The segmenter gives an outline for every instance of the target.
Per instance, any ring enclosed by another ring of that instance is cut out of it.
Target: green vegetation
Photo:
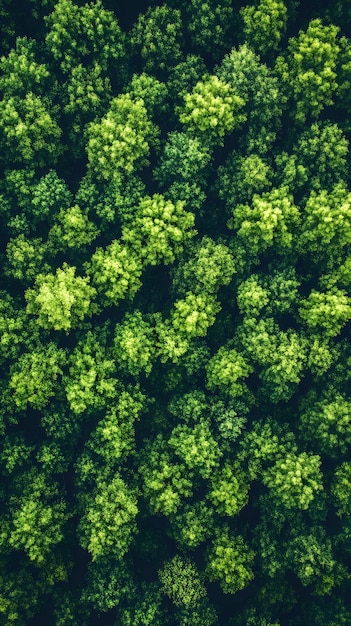
[[[21,626],[351,626],[351,338],[351,177],[349,148],[351,136],[351,12],[349,2],[302,3],[298,0],[191,0],[127,3],[110,0],[1,0],[0,15],[0,625]]]

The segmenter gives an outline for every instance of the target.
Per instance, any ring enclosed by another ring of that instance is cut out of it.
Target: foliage
[[[143,481],[143,487],[145,496],[147,497],[149,506],[155,513],[160,512],[166,515],[176,512],[181,503],[181,498],[192,496],[192,486],[191,473],[183,463],[177,463],[172,460],[171,450],[161,435],[158,435],[155,440],[147,445],[142,456],[139,468]]]
[[[176,272],[173,276],[173,284],[179,293],[181,287],[182,291],[189,291],[215,293],[221,286],[229,284],[235,271],[235,260],[229,248],[223,243],[216,243],[209,237],[204,237],[199,244],[194,250],[195,255],[186,262],[180,262]]]
[[[115,556],[100,556],[97,560],[92,560],[88,567],[87,580],[87,585],[83,591],[82,598],[84,605],[91,606],[99,612],[106,612],[118,606],[122,602],[135,597],[135,584],[131,575],[129,564],[115,558]],[[108,572],[108,582],[106,585],[105,576]]]
[[[108,183],[99,181],[90,173],[82,178],[75,196],[75,200],[83,211],[94,217],[95,223],[99,224],[101,229],[108,232],[109,240],[114,233],[120,235],[120,222],[127,218],[133,212],[133,208],[145,194],[145,187],[139,177],[131,176],[128,180]]]
[[[250,202],[252,201],[253,195],[267,190],[270,186],[270,180],[272,176],[272,171],[268,164],[257,154],[253,154],[244,157],[234,150],[226,160],[224,164],[219,167],[218,172],[217,188],[219,197],[229,209],[233,210],[235,205]]]
[[[232,37],[230,30],[230,25],[234,20],[234,14],[233,9],[229,0],[221,0],[220,2],[212,0],[207,0],[204,2],[200,0],[190,0],[185,7],[187,18],[186,22],[191,41],[196,51],[199,51],[202,55],[209,54],[216,60],[230,45]]]
[[[240,13],[244,23],[243,34],[246,42],[260,54],[265,54],[271,50],[277,49],[283,34],[286,29],[287,19],[287,8],[283,0],[259,0],[257,6],[247,6],[241,9]]]
[[[188,608],[196,605],[201,597],[206,596],[206,591],[195,566],[191,561],[186,561],[177,555],[173,559],[165,563],[163,569],[159,571],[159,578],[165,594],[171,598],[175,605],[184,606]]]
[[[155,265],[161,262],[172,263],[176,257],[183,249],[184,242],[195,235],[195,231],[191,229],[194,224],[194,215],[184,210],[185,203],[181,201],[174,203],[165,199],[161,194],[155,194],[151,197],[146,195],[139,203],[132,224],[125,226],[122,230],[122,238],[131,249],[135,251],[145,265]]]
[[[351,305],[350,300],[345,291],[339,290],[335,288],[323,293],[313,289],[307,299],[301,301],[301,306],[299,310],[299,314],[309,327],[323,332],[327,336],[334,336],[338,334],[343,326],[351,319]]]
[[[269,192],[264,193],[260,196],[254,195],[252,201],[252,205],[238,205],[234,208],[233,215],[233,219],[228,222],[229,227],[236,229],[239,237],[244,240],[246,245],[253,254],[264,252],[270,246],[275,245],[278,249],[285,250],[292,247],[294,230],[299,226],[300,218],[299,210],[293,203],[293,198],[287,194],[286,188],[276,188]]]
[[[222,60],[217,72],[219,78],[230,85],[244,102],[245,106],[243,112],[247,117],[247,123],[240,141],[240,145],[244,150],[245,156],[254,153],[264,156],[275,139],[280,128],[281,122],[282,107],[284,103],[284,96],[281,92],[279,82],[272,72],[265,64],[261,63],[259,58],[247,44],[243,44],[238,49],[234,48]]]
[[[3,164],[16,163],[14,164],[29,163],[44,167],[47,163],[56,164],[63,147],[58,143],[62,132],[53,116],[52,116],[44,99],[30,92],[23,98],[9,96],[3,99],[0,104],[0,140],[6,152],[1,154],[1,160]]]
[[[305,439],[315,445],[317,449],[329,456],[338,456],[347,452],[350,442],[351,428],[350,424],[351,418],[351,405],[348,399],[331,389],[326,389],[321,397],[318,401],[314,393],[311,393],[307,403],[305,402],[306,409],[301,413],[299,426],[304,435]]]
[[[239,97],[231,85],[221,80],[216,75],[211,75],[195,85],[191,94],[185,94],[184,99],[184,107],[179,109],[179,119],[187,131],[196,137],[197,136],[203,141],[211,143],[223,143],[223,137],[245,121],[245,116],[239,112],[244,105],[243,99]]]
[[[135,529],[135,518],[138,512],[137,501],[135,495],[121,477],[117,474],[107,480],[103,477],[97,481],[95,488],[84,503],[84,507],[78,530],[81,545],[87,549],[94,561],[103,556],[112,554],[115,558],[119,559],[128,551]]]
[[[287,557],[291,563],[293,568],[304,587],[310,585],[315,587],[315,593],[320,595],[330,594],[335,585],[343,578],[347,575],[333,557],[332,545],[331,540],[325,537],[325,534],[321,528],[313,529],[308,535],[302,535],[294,539],[289,546],[287,553]]]
[[[209,327],[215,322],[215,317],[219,310],[220,306],[214,297],[205,293],[197,295],[188,292],[185,298],[176,301],[172,312],[171,319],[172,328],[181,336],[188,338],[205,336]]]
[[[246,587],[253,578],[253,573],[252,568],[254,556],[254,552],[250,550],[241,535],[231,535],[226,525],[222,530],[218,530],[208,554],[207,567],[206,572],[211,580],[218,580],[224,593],[232,594]]]
[[[54,59],[59,63],[63,72],[68,73],[80,63],[84,64],[87,61],[94,60],[100,64],[103,69],[107,69],[109,63],[120,61],[124,56],[124,39],[123,34],[113,13],[105,9],[101,1],[99,0],[79,6],[71,0],[58,0],[52,13],[44,18],[48,29],[46,37],[46,44]]]
[[[131,174],[135,169],[135,162],[141,166],[148,163],[146,158],[150,151],[150,144],[156,139],[157,129],[149,119],[143,100],[139,98],[134,99],[128,93],[119,95],[111,100],[109,109],[100,121],[92,122],[87,129],[87,151],[90,168],[97,177],[103,180],[119,182],[124,175]]]
[[[56,223],[53,225],[48,234],[48,245],[52,247],[54,251],[65,250],[68,248],[80,248],[92,242],[97,236],[99,232],[95,226],[82,211],[78,205],[75,205],[66,210],[61,209],[56,219]]]
[[[47,247],[40,238],[28,238],[21,234],[16,237],[9,239],[6,249],[7,263],[5,266],[5,274],[19,280],[25,284],[32,284],[38,274],[49,272],[51,268],[44,260],[47,256]]]
[[[143,407],[144,396],[133,389],[133,395],[124,389],[119,395],[118,399],[112,407],[99,422],[87,444],[87,448],[91,450],[102,459],[106,466],[113,466],[118,464],[135,450],[135,422],[140,419],[140,414]],[[83,478],[83,472],[80,477]],[[83,467],[81,464],[81,471]]]
[[[297,37],[290,38],[288,45],[288,53],[285,59],[281,56],[276,59],[276,72],[281,78],[287,92],[292,101],[292,112],[298,124],[303,124],[310,117],[317,119],[325,107],[333,103],[333,94],[337,87],[336,63],[340,49],[336,39],[339,29],[333,25],[323,26],[321,19],[315,19],[310,22],[306,31],[300,31]]]
[[[146,12],[139,15],[138,19],[133,28],[130,37],[130,44],[134,52],[138,51],[142,59],[144,69],[148,72],[157,74],[161,71],[168,71],[171,66],[176,64],[182,57],[181,47],[183,43],[181,13],[178,9],[172,9],[165,4],[152,8],[148,8]]]
[[[30,560],[40,566],[51,552],[54,546],[63,539],[63,525],[67,518],[66,506],[63,500],[58,497],[60,493],[57,483],[48,484],[43,475],[32,471],[30,477],[22,476],[17,481],[18,496],[13,495],[10,500],[11,512],[8,541],[11,546],[17,550],[24,550]]]
[[[63,263],[62,269],[58,268],[55,274],[39,274],[36,279],[34,288],[27,290],[25,295],[27,302],[27,313],[37,315],[38,324],[46,328],[57,330],[68,330],[82,320],[89,311],[91,304],[91,299],[96,293],[95,289],[89,285],[89,279],[75,275],[76,268]]]
[[[172,531],[177,541],[182,545],[192,548],[196,547],[207,539],[212,535],[214,522],[213,510],[204,502],[200,501],[192,505],[186,505],[181,509],[170,519],[172,526]]]
[[[136,311],[132,314],[127,314],[122,323],[116,326],[114,338],[114,351],[120,367],[132,375],[137,376],[143,371],[148,375],[151,371],[156,351],[154,330],[150,324],[144,319],[140,311]]]
[[[224,345],[210,360],[207,367],[207,384],[209,388],[219,387],[224,392],[233,397],[239,396],[244,393],[246,388],[240,379],[245,378],[251,373],[252,369],[241,354],[234,349],[227,349]]]
[[[340,181],[346,180],[347,176],[347,165],[348,141],[337,124],[332,124],[329,122],[315,122],[304,132],[300,136],[294,151],[297,157],[299,163],[298,167],[303,169],[304,177],[308,183],[309,188],[317,191],[322,190],[332,191],[333,187]]]
[[[171,0],[120,4],[109,0],[0,0],[0,233],[0,622],[14,626],[31,624],[153,626],[350,626],[351,488],[350,440],[351,202],[349,157],[351,54],[349,2],[300,3],[296,0]]]
[[[337,507],[339,516],[340,515],[344,514],[348,515],[350,510],[351,492],[351,466],[350,462],[345,462],[335,470],[335,478],[332,487],[332,492],[333,498]]]
[[[144,72],[140,74],[133,74],[130,82],[128,86],[128,93],[136,100],[141,99],[144,103],[144,105],[151,119],[153,119],[157,113],[161,112],[163,113],[168,111],[166,101],[168,93],[168,89],[165,83],[158,80],[154,77]]]
[[[21,409],[25,409],[28,403],[35,408],[41,409],[47,404],[50,397],[54,395],[55,391],[55,382],[59,375],[63,374],[62,367],[65,362],[65,354],[62,349],[58,349],[54,343],[48,343],[45,347],[41,346],[21,355],[11,370],[9,385],[13,395],[13,399],[17,407]]]
[[[18,37],[16,40],[16,48],[11,50],[7,56],[3,56],[0,61],[0,66],[2,74],[0,80],[0,88],[1,92],[8,96],[16,96],[20,98],[24,98],[29,91],[37,94],[35,95],[44,95],[49,83],[50,72],[45,64],[37,62],[37,48],[34,40],[27,39],[27,37]]]
[[[105,113],[112,96],[111,84],[109,78],[103,75],[101,66],[97,63],[90,67],[86,67],[81,64],[74,66],[64,87],[64,91],[63,95],[64,105],[63,109],[65,116],[69,121],[70,129],[69,134],[74,154],[79,158],[84,152],[86,143],[85,130],[88,124],[94,120],[99,118]]]
[[[169,77],[167,82],[170,96],[171,96],[174,103],[180,104],[185,94],[190,93],[195,85],[207,72],[206,64],[201,56],[193,54],[188,54],[185,58],[185,60],[170,68]]]
[[[91,332],[88,332],[83,340],[80,341],[72,352],[69,359],[69,375],[64,378],[64,390],[71,409],[73,412],[78,414],[86,410],[90,406],[98,408],[105,406],[106,398],[113,398],[117,396],[116,379],[114,378],[115,368],[115,364],[113,360],[104,348],[103,340],[103,336],[95,335]]]
[[[142,584],[142,589],[137,598],[135,598],[129,607],[121,610],[120,623],[124,626],[136,626],[141,623],[145,626],[163,626],[166,622],[166,613],[162,604],[162,594],[158,584],[156,583],[151,583],[147,585]]]
[[[138,257],[126,246],[121,244],[118,240],[114,240],[106,249],[97,248],[90,261],[86,263],[86,270],[91,279],[94,288],[99,294],[101,303],[106,306],[117,303],[122,298],[127,297],[133,297],[141,285],[140,277],[142,272],[142,265]]]
[[[182,132],[173,132],[168,135],[160,161],[159,165],[154,171],[154,175],[158,183],[164,186],[172,179],[190,182],[201,176],[202,172],[208,164],[210,159],[209,149],[197,138],[189,136],[189,134]]]
[[[300,248],[321,256],[321,251],[328,246],[328,252],[339,250],[349,244],[351,231],[350,226],[350,218],[351,196],[347,189],[343,183],[338,183],[329,193],[325,190],[318,192],[312,191],[306,202],[304,209],[305,217],[301,232]]]
[[[199,472],[203,478],[209,478],[214,470],[218,465],[221,454],[217,443],[214,438],[206,421],[200,421],[192,428],[186,425],[178,425],[172,432],[168,442],[170,446],[174,449],[175,454],[181,458],[189,468]]]
[[[323,486],[321,481],[320,462],[320,457],[303,452],[298,455],[289,452],[284,459],[278,461],[271,467],[266,470],[263,475],[263,482],[271,490],[274,495],[282,504],[288,508],[296,508],[304,510],[308,508],[315,497],[317,492],[322,490]]]
[[[248,487],[247,480],[245,476],[237,465],[228,463],[218,472],[214,473],[211,482],[212,489],[209,493],[209,498],[214,504],[217,512],[223,515],[232,516],[236,515],[248,502]]]

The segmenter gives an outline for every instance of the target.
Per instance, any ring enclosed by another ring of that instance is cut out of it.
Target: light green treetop
[[[302,437],[311,444],[315,450],[334,458],[338,458],[347,452],[351,443],[351,404],[350,400],[332,388],[326,388],[319,398],[315,392],[311,392],[304,400],[302,404],[302,412],[299,419],[299,429]]]
[[[125,458],[133,452],[135,448],[135,422],[140,419],[140,415],[143,408],[145,397],[135,387],[132,394],[128,388],[119,393],[118,399],[99,422],[91,438],[91,447],[97,455],[103,459],[103,462],[112,467],[117,463],[119,464]]]
[[[340,182],[329,192],[325,190],[318,192],[312,190],[306,202],[304,209],[304,216],[299,243],[299,248],[302,253],[306,250],[319,258],[323,258],[339,254],[342,248],[351,243],[351,194],[343,182]]]
[[[236,535],[230,532],[229,528],[226,526],[222,529],[218,528],[211,547],[208,551],[206,573],[211,581],[219,581],[223,592],[233,594],[247,586],[254,577],[253,569],[254,553],[249,547],[241,535]]]
[[[216,76],[211,75],[196,84],[191,93],[184,96],[184,107],[178,109],[179,119],[189,133],[201,140],[209,143],[222,144],[224,136],[231,132],[245,121],[246,117],[241,111],[244,105],[244,101],[237,93],[233,87]]]
[[[302,377],[307,357],[307,347],[305,338],[293,330],[281,331],[272,318],[261,319],[257,321],[255,318],[247,318],[238,333],[244,349],[244,355],[263,367],[258,372],[259,377],[263,382],[263,395],[275,403],[283,399],[290,399]]]
[[[184,202],[178,201],[174,203],[158,193],[151,196],[146,196],[139,203],[132,221],[122,228],[122,239],[135,253],[142,261],[144,265],[156,265],[160,263],[173,263],[177,256],[182,252],[185,242],[193,237],[197,232],[193,229],[194,221],[194,215],[186,211]]]
[[[105,71],[110,63],[120,61],[124,56],[124,37],[113,12],[106,10],[100,0],[84,4],[80,6],[71,0],[59,0],[55,5],[53,12],[44,18],[48,29],[46,37],[46,44],[55,60],[59,62],[63,72],[68,73],[80,63],[84,64],[91,59],[98,62]]]
[[[303,452],[299,454],[288,453],[285,458],[278,460],[274,465],[263,472],[263,482],[270,490],[275,499],[286,507],[307,510],[317,494],[319,492],[323,490],[322,475],[320,468],[321,462],[320,456]]]
[[[99,179],[118,182],[126,175],[132,174],[138,166],[148,164],[147,157],[150,151],[150,145],[155,141],[158,131],[149,119],[143,99],[136,99],[129,94],[121,94],[111,100],[109,109],[105,116],[99,121],[93,122],[87,127],[87,150],[89,167]]]
[[[0,69],[2,74],[0,78],[0,90],[7,96],[25,97],[28,92],[32,92],[38,95],[43,95],[49,83],[48,79],[50,75],[47,65],[37,62],[36,46],[36,42],[25,37],[18,37],[16,40],[16,48],[11,50],[7,56],[2,56],[0,60]]]
[[[90,243],[98,236],[99,232],[95,225],[81,209],[77,204],[67,209],[61,209],[55,220],[56,223],[53,225],[48,234],[48,244],[53,252],[74,248],[78,249],[85,246]]]
[[[332,97],[337,87],[336,65],[340,48],[337,42],[339,28],[333,25],[323,26],[321,19],[312,19],[306,31],[301,31],[297,37],[290,37],[288,45],[288,53],[286,59],[278,57],[276,63],[276,71],[285,86],[287,94],[292,98],[293,106],[293,114],[296,122],[303,125],[308,117],[318,118],[325,107],[333,103]]]
[[[114,240],[111,244],[104,249],[97,248],[90,261],[85,264],[86,272],[91,278],[92,283],[99,295],[99,306],[106,306],[115,304],[120,300],[127,297],[131,299],[141,286],[142,263],[135,252],[118,240]]]
[[[59,141],[62,132],[52,114],[52,109],[44,99],[29,92],[23,99],[11,96],[4,98],[0,103],[0,138],[5,149],[1,154],[1,160],[6,163],[15,163],[19,164],[28,163],[41,167],[56,163],[63,149]]]
[[[121,323],[116,325],[114,339],[114,352],[119,367],[131,375],[138,376],[143,370],[146,374],[150,374],[156,355],[156,338],[154,329],[148,321],[144,319],[141,312],[137,310],[131,314],[127,314]]]
[[[69,374],[64,377],[64,387],[67,399],[71,409],[74,413],[79,414],[90,408],[103,408],[108,404],[109,400],[117,396],[118,388],[118,382],[114,376],[116,367],[114,360],[105,347],[106,340],[102,334],[89,332],[85,336],[77,345],[70,355],[69,364]]]
[[[182,502],[183,498],[187,498],[191,496],[193,492],[193,474],[184,462],[179,462],[175,461],[172,450],[160,433],[154,441],[147,444],[141,453],[139,468],[143,483],[143,490],[148,502],[148,505],[153,513],[161,513],[165,515],[169,515],[176,512]]]
[[[233,397],[241,396],[247,389],[243,381],[253,370],[251,366],[244,357],[237,350],[228,348],[222,346],[214,356],[209,361],[206,368],[207,372],[207,384],[208,388],[213,389],[219,387],[221,391]]]
[[[220,515],[233,516],[237,514],[242,508],[248,504],[249,499],[248,494],[250,485],[247,477],[240,467],[240,463],[231,463],[227,461],[221,469],[214,472],[211,478],[211,488],[209,492],[208,497],[214,505],[216,510]]]
[[[229,228],[236,229],[238,235],[253,254],[258,254],[263,252],[273,245],[282,252],[292,247],[295,236],[295,232],[300,223],[300,211],[293,203],[293,199],[286,188],[280,187],[259,195],[254,195],[251,205],[237,205],[233,211],[233,217],[228,223]]]
[[[28,473],[19,477],[17,488],[19,495],[13,494],[10,500],[11,513],[10,532],[8,539],[9,545],[18,550],[24,550],[30,560],[39,567],[43,565],[55,546],[64,538],[63,525],[68,517],[66,507],[57,483],[52,481],[48,483],[43,473],[38,473],[34,468]]]
[[[206,595],[206,591],[198,571],[194,563],[177,555],[172,559],[165,563],[163,568],[158,573],[164,593],[169,596],[176,606],[195,607],[200,599]]]
[[[25,295],[27,302],[26,313],[37,315],[38,324],[44,328],[69,331],[73,327],[77,325],[91,310],[91,299],[96,295],[96,290],[89,285],[89,279],[74,275],[77,269],[64,263],[62,268],[58,268],[55,274],[39,274],[36,279],[34,288],[26,290]]]
[[[55,344],[51,342],[44,346],[34,347],[30,352],[26,352],[20,356],[15,364],[11,367],[10,374],[9,387],[11,391],[15,405],[20,409],[26,409],[28,404],[34,408],[41,409],[46,405],[51,397],[54,396],[56,389],[56,381],[62,375],[66,357],[64,350],[57,348]]]
[[[136,530],[135,520],[138,511],[136,494],[117,473],[116,474],[108,480],[103,479],[98,480],[94,491],[86,497],[84,509],[79,524],[78,532],[81,545],[90,553],[93,561],[105,555],[113,554],[117,559],[121,559],[128,550]]]
[[[218,444],[214,438],[207,420],[201,420],[192,427],[181,424],[175,427],[172,432],[168,442],[169,446],[174,450],[175,455],[180,457],[190,469],[200,474],[204,478],[209,478],[214,469],[218,467],[220,459],[222,455]]]
[[[157,114],[161,114],[168,110],[167,108],[166,101],[168,94],[168,88],[167,84],[144,72],[140,74],[133,74],[130,82],[127,86],[127,93],[135,100],[142,100],[149,116],[152,120]]]
[[[216,314],[220,311],[220,306],[215,297],[204,292],[199,294],[195,294],[188,292],[185,298],[176,301],[171,314],[170,322],[173,329],[181,335],[189,339],[191,338],[205,336],[209,327],[214,324]]]
[[[299,316],[313,332],[316,330],[322,333],[324,337],[332,337],[337,336],[345,325],[351,318],[351,299],[344,290],[333,288],[325,292],[321,292],[313,289],[308,297],[300,301]]]

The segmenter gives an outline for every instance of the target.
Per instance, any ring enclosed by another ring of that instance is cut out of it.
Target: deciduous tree
[[[37,315],[38,324],[44,328],[69,331],[70,328],[75,326],[80,321],[91,311],[91,300],[95,295],[97,291],[93,287],[89,285],[89,279],[75,275],[76,267],[68,266],[65,262],[61,268],[58,268],[55,274],[40,274],[36,277],[35,286],[24,293],[27,301],[27,313]]]
[[[337,81],[336,66],[340,48],[337,41],[337,37],[339,29],[333,25],[324,26],[320,18],[311,20],[306,31],[300,31],[298,36],[290,38],[288,44],[288,52],[285,59],[282,55],[276,59],[276,72],[285,87],[286,93],[291,99],[292,106],[291,111],[297,123],[303,125],[308,118],[317,119],[326,106],[333,104],[333,95],[337,88]]]
[[[254,553],[249,547],[241,535],[231,533],[228,527],[224,525],[223,529],[218,529],[211,546],[208,552],[206,572],[210,580],[219,581],[219,582],[224,593],[233,594],[247,586],[254,577],[253,569]]]

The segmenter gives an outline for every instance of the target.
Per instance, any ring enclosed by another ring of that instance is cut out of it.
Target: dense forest
[[[0,0],[0,362],[0,624],[17,626],[351,626],[351,208],[349,143],[351,134],[351,0],[310,1],[271,0],[174,0],[127,3],[110,0]]]

